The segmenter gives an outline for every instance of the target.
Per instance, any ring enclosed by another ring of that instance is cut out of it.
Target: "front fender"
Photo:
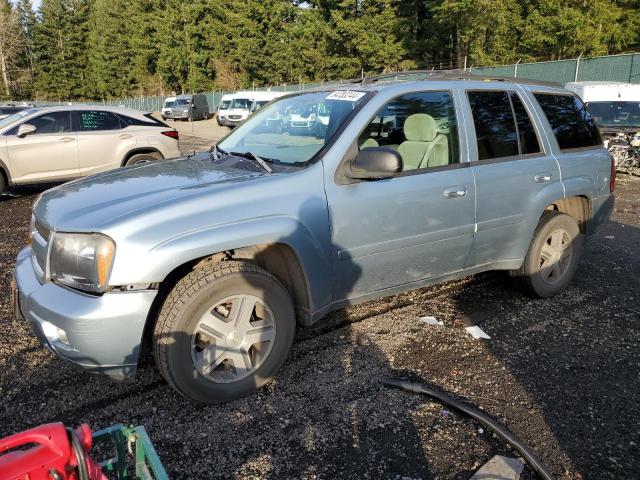
[[[276,215],[212,226],[179,234],[160,243],[144,253],[133,248],[126,252],[118,252],[110,281],[110,285],[144,284],[160,282],[172,271],[186,263],[219,252],[268,243],[281,243],[290,247],[296,254],[306,278],[313,309],[331,302],[331,264],[329,251],[302,222],[293,217],[284,215]]]

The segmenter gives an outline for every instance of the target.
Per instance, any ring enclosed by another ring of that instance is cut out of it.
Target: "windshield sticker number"
[[[327,100],[340,100],[344,101],[355,102],[364,96],[366,92],[350,91],[335,91],[326,97]]]

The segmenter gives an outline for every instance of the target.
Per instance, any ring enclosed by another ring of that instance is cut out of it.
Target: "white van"
[[[226,114],[233,99],[233,94],[227,94],[222,96],[221,100],[216,110],[216,117],[218,125],[222,126],[225,123],[222,123],[226,116]]]
[[[234,127],[244,121],[253,112],[272,100],[286,94],[286,92],[252,91],[241,91],[232,95],[232,99],[224,119],[219,123],[230,127]]]
[[[600,82],[591,81],[587,82],[571,82],[566,84],[566,88],[574,92],[581,97],[593,115],[597,125],[605,137],[619,132],[634,133],[640,130],[640,84],[636,84],[617,82]]]
[[[161,115],[163,120],[165,120],[168,118],[172,118],[171,115],[171,110],[175,105],[176,98],[174,95],[173,97],[169,97],[165,98],[161,111]]]
[[[253,93],[253,102],[250,109],[250,114],[258,110],[271,101],[282,96],[286,94],[286,92],[268,91],[257,91]]]

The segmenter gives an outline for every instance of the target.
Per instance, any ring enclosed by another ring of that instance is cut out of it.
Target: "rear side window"
[[[123,125],[123,128],[129,126],[146,126],[165,127],[169,128],[167,124],[153,117],[152,114],[148,113],[143,116],[148,120],[143,120],[121,114],[118,114]]]
[[[517,131],[509,95],[506,91],[468,91],[468,97],[473,116],[477,142],[479,160],[485,160],[515,156],[519,155]]]
[[[120,120],[118,116],[110,112],[93,110],[78,111],[79,131],[99,131],[118,130],[122,128]]]
[[[535,97],[547,118],[561,150],[602,145],[602,141],[599,132],[589,111],[578,97],[573,95],[559,94],[535,93]]]

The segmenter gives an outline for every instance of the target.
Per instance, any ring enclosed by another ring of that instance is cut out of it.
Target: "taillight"
[[[164,135],[168,137],[172,138],[176,140],[179,140],[179,133],[175,130],[168,130],[170,131],[166,131],[160,132]]]
[[[610,193],[613,193],[615,189],[616,171],[616,164],[614,158],[610,155],[611,164],[610,181]]]

